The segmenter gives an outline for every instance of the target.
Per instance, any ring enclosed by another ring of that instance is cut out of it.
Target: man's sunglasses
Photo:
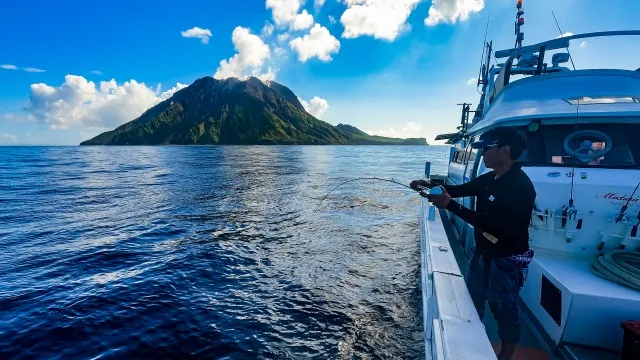
[[[491,149],[499,147],[499,145],[497,144],[489,144],[491,145],[486,145],[482,147],[483,152],[486,152],[490,150]]]

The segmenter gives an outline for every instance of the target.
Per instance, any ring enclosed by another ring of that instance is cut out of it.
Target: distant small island
[[[208,76],[197,80],[189,86],[176,92],[172,97],[147,110],[139,117],[113,130],[101,134],[79,145],[288,145],[428,145],[426,138],[413,138],[403,139],[372,136],[353,126],[345,124],[334,126],[318,119],[307,113],[295,94],[285,86],[272,81],[267,84],[254,77],[244,81],[234,78],[218,80]]]

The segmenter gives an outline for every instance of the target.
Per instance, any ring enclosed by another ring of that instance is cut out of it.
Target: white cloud
[[[317,96],[315,96],[308,102],[302,99],[298,98],[301,103],[307,112],[312,115],[318,119],[322,119],[324,113],[328,110],[329,106],[327,101]]]
[[[178,83],[173,87],[165,91],[160,93],[160,87],[159,85],[156,90],[157,90],[156,94],[158,94],[159,92],[159,96],[160,100],[165,100],[171,98],[174,94],[176,92],[180,90],[189,86],[190,85],[179,83]]]
[[[478,78],[470,78],[467,82],[467,84],[477,84],[477,82]]]
[[[10,70],[16,70],[20,69],[31,73],[40,73],[45,72],[47,71],[42,69],[29,67],[25,68],[20,68],[15,65],[9,64],[2,64],[4,65],[0,65],[0,68]]]
[[[484,7],[484,0],[433,0],[432,4],[429,10],[428,16],[425,20],[425,25],[430,26],[434,26],[440,23],[455,23],[458,21],[466,21],[471,13],[480,12]]]
[[[157,93],[143,83],[131,80],[120,85],[114,80],[101,82],[97,85],[81,76],[67,75],[63,84],[55,87],[42,83],[32,84],[30,88],[30,102],[26,105],[25,110],[41,123],[48,125],[50,129],[64,129],[72,127],[93,127],[114,128],[138,117],[146,110],[160,102],[169,98],[178,90],[188,85],[178,83],[175,87],[161,93]]]
[[[287,41],[290,37],[290,34],[288,33],[281,33],[283,34],[279,34],[277,37],[278,42],[283,43]]]
[[[269,23],[267,23],[263,28],[261,34],[265,37],[269,37],[273,34],[274,30],[274,28],[273,24]]]
[[[103,75],[103,73],[101,71],[97,70],[92,70],[91,73],[97,75]]]
[[[586,47],[588,43],[586,42],[588,41],[584,41],[580,44],[580,48],[582,48]]]
[[[272,10],[273,19],[276,25],[281,26],[290,24],[295,18],[302,4],[302,0],[266,0],[266,8]]]
[[[434,26],[443,23],[449,23],[454,24],[458,21],[464,21],[468,19],[470,14],[481,11],[484,7],[484,0],[433,0],[429,9],[429,16],[424,21],[425,25],[430,26]]]
[[[275,47],[273,51],[275,55],[280,56],[284,55],[286,52],[286,50],[284,48],[280,47]]]
[[[205,29],[197,27],[193,27],[193,28],[181,32],[182,37],[189,38],[197,38],[201,40],[202,44],[207,44],[209,43],[209,39],[212,35],[211,31],[209,29]]]
[[[269,46],[262,41],[258,36],[250,33],[249,29],[241,27],[236,27],[232,34],[232,41],[237,52],[235,55],[227,60],[222,60],[214,76],[217,79],[225,79],[230,77],[245,78],[250,75],[271,80],[275,79],[275,74],[269,69],[266,74],[261,74],[260,72],[266,60],[270,58],[271,52]]]
[[[315,0],[314,2],[315,8],[316,10],[320,10],[324,5],[326,1],[327,0]]]
[[[100,132],[98,132],[95,134],[88,132],[84,131],[80,131],[80,140],[83,141],[88,140],[100,134]]]
[[[21,113],[17,114],[13,113],[6,113],[1,116],[2,119],[5,120],[18,123],[36,123],[37,119],[31,114]]]
[[[310,28],[314,23],[314,20],[312,15],[307,12],[307,10],[303,10],[302,13],[296,15],[291,25],[292,30],[302,30]]]
[[[0,145],[11,145],[16,144],[18,143],[18,139],[15,135],[6,133],[0,133]]]
[[[331,54],[339,52],[340,46],[340,42],[335,37],[331,35],[328,29],[318,24],[316,24],[310,31],[310,33],[301,38],[299,37],[292,40],[289,44],[291,48],[298,53],[299,62],[305,62],[311,58],[316,57],[322,61],[328,62],[332,60]]]
[[[333,16],[329,15],[328,17],[330,24],[336,24],[337,20]]]
[[[574,35],[574,33],[570,32],[565,32],[555,38],[569,37]]]
[[[356,38],[360,36],[368,35],[378,39],[393,41],[400,33],[409,29],[406,22],[410,14],[416,7],[420,0],[343,0],[348,7],[341,17],[341,23],[346,27],[341,37],[348,38]]]
[[[276,77],[276,72],[270,67],[268,67],[267,72],[263,73],[256,69],[250,75],[258,78],[263,82],[266,83],[270,81],[275,81]]]
[[[402,128],[398,128],[390,127],[386,129],[368,130],[363,130],[367,133],[371,135],[375,135],[396,138],[408,138],[425,137],[423,133],[423,128],[421,125],[414,122],[407,122]]]

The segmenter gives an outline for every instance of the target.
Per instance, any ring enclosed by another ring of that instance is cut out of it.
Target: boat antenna
[[[524,15],[523,0],[517,0],[517,7],[518,11],[517,11],[515,27],[516,42],[514,48],[517,49],[522,49],[522,42],[524,39],[524,34],[521,30],[521,26],[525,24],[525,18],[521,16]]]
[[[561,37],[565,35],[564,34],[561,29],[557,19],[553,10],[551,10],[553,16],[559,31]],[[576,68],[573,60],[568,46],[567,45],[566,49],[568,53],[572,64],[573,70],[576,70]]]
[[[480,102],[477,107],[477,109],[474,113],[474,119],[475,119],[483,115],[484,109],[484,100],[486,96],[486,91],[489,81],[489,77],[490,71],[494,67],[490,66],[491,60],[493,53],[492,41],[487,43],[488,30],[490,23],[490,18],[491,14],[489,14],[487,20],[487,21],[483,46],[483,50],[481,58],[481,63],[477,80],[477,85],[476,89],[481,95]],[[482,90],[478,91],[478,87],[482,84]]]
[[[483,49],[481,57],[481,64],[478,77],[477,80],[477,86],[478,88],[481,83],[482,85],[484,74],[484,67],[487,66],[488,68],[488,64],[484,64],[484,60],[487,47],[486,44],[487,44],[487,40],[488,30],[490,22],[490,18],[491,14],[489,14],[488,17],[486,26],[484,39],[483,44]]]

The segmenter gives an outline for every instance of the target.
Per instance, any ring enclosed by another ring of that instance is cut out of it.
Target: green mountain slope
[[[216,80],[209,76],[197,80],[188,87],[176,92],[171,98],[160,103],[145,112],[138,118],[115,129],[101,134],[80,145],[161,145],[165,144],[188,145],[223,144],[409,144],[427,145],[426,139],[394,139],[369,135],[352,126],[342,124],[335,126],[317,119],[306,112],[295,94],[285,86],[271,81],[268,86],[255,77],[244,81],[233,78],[224,80]]]

